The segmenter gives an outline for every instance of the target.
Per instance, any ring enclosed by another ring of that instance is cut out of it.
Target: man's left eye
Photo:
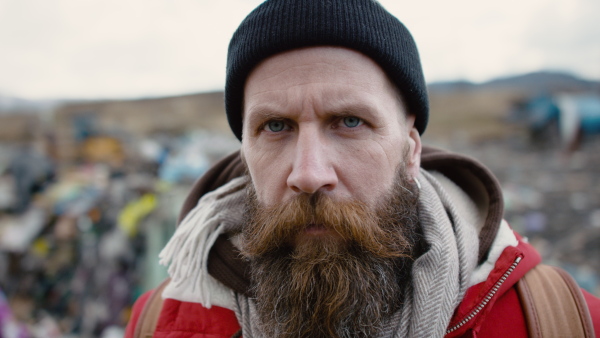
[[[347,116],[349,117],[345,117],[342,119],[344,126],[345,126],[349,128],[354,128],[362,124],[362,120],[360,118],[351,116]]]

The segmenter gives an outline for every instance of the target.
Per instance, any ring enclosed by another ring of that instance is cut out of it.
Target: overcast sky
[[[239,23],[261,0],[0,0],[0,93],[30,98],[125,98],[172,95],[211,90],[222,90],[224,83],[226,51],[229,39]],[[462,79],[478,82],[497,77],[546,69],[567,71],[586,78],[600,80],[600,0],[515,0],[493,1],[469,0],[381,0],[382,4],[405,24],[413,34],[419,47],[427,82]]]

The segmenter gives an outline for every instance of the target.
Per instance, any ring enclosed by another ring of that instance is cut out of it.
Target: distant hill
[[[435,93],[441,93],[457,91],[461,91],[470,90],[477,86],[475,83],[464,80],[460,80],[458,81],[443,81],[430,83],[427,85],[430,92]]]
[[[471,90],[476,88],[484,90],[489,89],[493,90],[506,89],[523,91],[532,93],[566,91],[570,92],[575,91],[600,91],[600,81],[592,81],[579,78],[571,74],[559,72],[541,71],[543,72],[536,72],[520,75],[504,77],[477,84],[469,81],[459,81],[435,82],[428,85],[430,92],[444,93],[442,92]]]
[[[480,83],[476,83],[464,80],[437,82],[428,83],[429,92],[433,94],[460,91],[467,91],[475,89],[508,90],[524,91],[530,93],[568,91],[595,91],[600,92],[600,81],[592,81],[582,79],[570,74],[562,72],[541,71],[526,74],[503,77]],[[31,113],[47,111],[51,110],[66,103],[104,101],[138,101],[151,100],[156,98],[142,98],[130,100],[37,100],[15,97],[0,93],[0,114],[23,113],[29,112]]]
[[[503,138],[521,132],[519,128],[505,122],[515,103],[543,93],[551,94],[591,92],[600,93],[600,82],[585,80],[566,73],[545,71],[504,77],[481,83],[475,83],[467,81],[438,82],[429,84],[430,118],[426,137],[443,143],[451,139],[466,139],[476,142],[484,140]]]
[[[33,113],[51,110],[61,103],[59,100],[33,100],[20,98],[7,95],[0,94],[0,114],[23,113]]]

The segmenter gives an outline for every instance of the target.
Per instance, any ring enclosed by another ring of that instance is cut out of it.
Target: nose
[[[306,193],[311,194],[320,190],[325,191],[330,191],[334,189],[339,181],[333,165],[331,156],[328,156],[328,147],[323,138],[318,135],[318,131],[305,131],[299,133],[292,165],[292,170],[287,180],[288,187],[297,193]]]

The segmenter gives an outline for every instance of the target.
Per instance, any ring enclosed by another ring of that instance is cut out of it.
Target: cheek
[[[363,162],[358,166],[356,166],[348,171],[348,176],[347,185],[355,196],[369,203],[372,203],[378,200],[381,195],[386,194],[394,179],[395,171],[392,167],[386,163]]]
[[[249,147],[242,144],[242,150],[250,176],[254,184],[258,200],[262,203],[271,204],[279,198],[277,196],[285,189],[287,167],[285,156],[281,153],[256,146]]]
[[[394,180],[397,166],[400,163],[401,157],[397,148],[387,143],[370,142],[359,144],[361,146],[345,148],[344,151],[340,151],[337,160],[338,173],[341,180],[347,188],[352,196],[369,203],[374,203],[379,197],[388,192],[390,187]]]

